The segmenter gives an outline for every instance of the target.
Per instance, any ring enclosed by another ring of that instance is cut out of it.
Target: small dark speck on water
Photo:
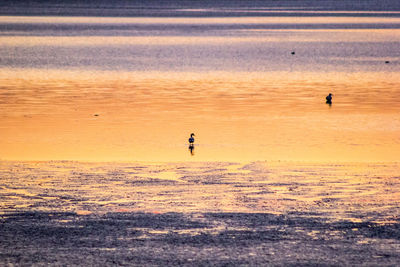
[[[290,53],[293,55],[295,55],[295,52],[293,51]]]
[[[386,64],[390,63],[390,61],[385,61]]]
[[[94,116],[99,116],[99,114],[94,114]]]

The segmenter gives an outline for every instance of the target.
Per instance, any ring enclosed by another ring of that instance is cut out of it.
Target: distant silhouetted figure
[[[191,156],[195,155],[194,154],[194,148],[195,148],[193,143],[191,143],[188,148],[190,152]]]
[[[331,105],[332,103],[332,95],[330,92],[328,96],[326,96],[326,104],[327,104]]]
[[[195,136],[194,132],[193,134],[192,132],[189,139],[188,138],[189,146],[188,148],[192,156],[194,155],[194,142],[195,140],[193,136]]]
[[[189,140],[188,138],[189,144],[193,144],[195,140],[195,139],[192,137],[196,135],[193,133],[191,133]]]

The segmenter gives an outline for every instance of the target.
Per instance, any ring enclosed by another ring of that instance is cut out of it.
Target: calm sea
[[[337,161],[397,161],[400,157],[400,49],[400,7],[398,1],[274,1],[212,1],[169,1],[123,2],[91,1],[83,3],[73,1],[32,3],[8,1],[0,10],[0,159],[27,160],[154,161],[227,161],[275,160]],[[196,134],[195,148],[190,153],[187,140],[192,132]],[[333,93],[333,105],[327,105],[324,98],[329,93]]]

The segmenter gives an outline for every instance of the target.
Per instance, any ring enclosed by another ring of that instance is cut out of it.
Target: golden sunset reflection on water
[[[26,70],[2,69],[0,78],[2,82],[0,118],[0,158],[4,160],[74,160],[97,161],[239,161],[266,160],[343,161],[397,161],[400,155],[400,130],[398,77],[393,73],[327,73],[303,72],[245,73],[216,72],[212,73],[158,72],[129,72],[41,70]],[[192,131],[196,134],[194,156],[189,155],[187,140]],[[325,105],[325,95],[331,91],[334,95],[333,106]]]

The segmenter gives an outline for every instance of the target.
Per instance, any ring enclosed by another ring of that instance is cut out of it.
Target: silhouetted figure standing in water
[[[192,132],[189,139],[188,138],[189,146],[189,150],[192,156],[194,155],[194,141],[195,141],[193,136],[195,136],[194,132],[193,134]]]
[[[195,134],[193,133],[191,133],[190,138],[188,140],[189,144],[193,144],[195,140],[194,140],[193,136],[195,136]]]
[[[326,96],[326,104],[327,104],[331,105],[332,103],[332,95],[330,92],[328,96]]]

